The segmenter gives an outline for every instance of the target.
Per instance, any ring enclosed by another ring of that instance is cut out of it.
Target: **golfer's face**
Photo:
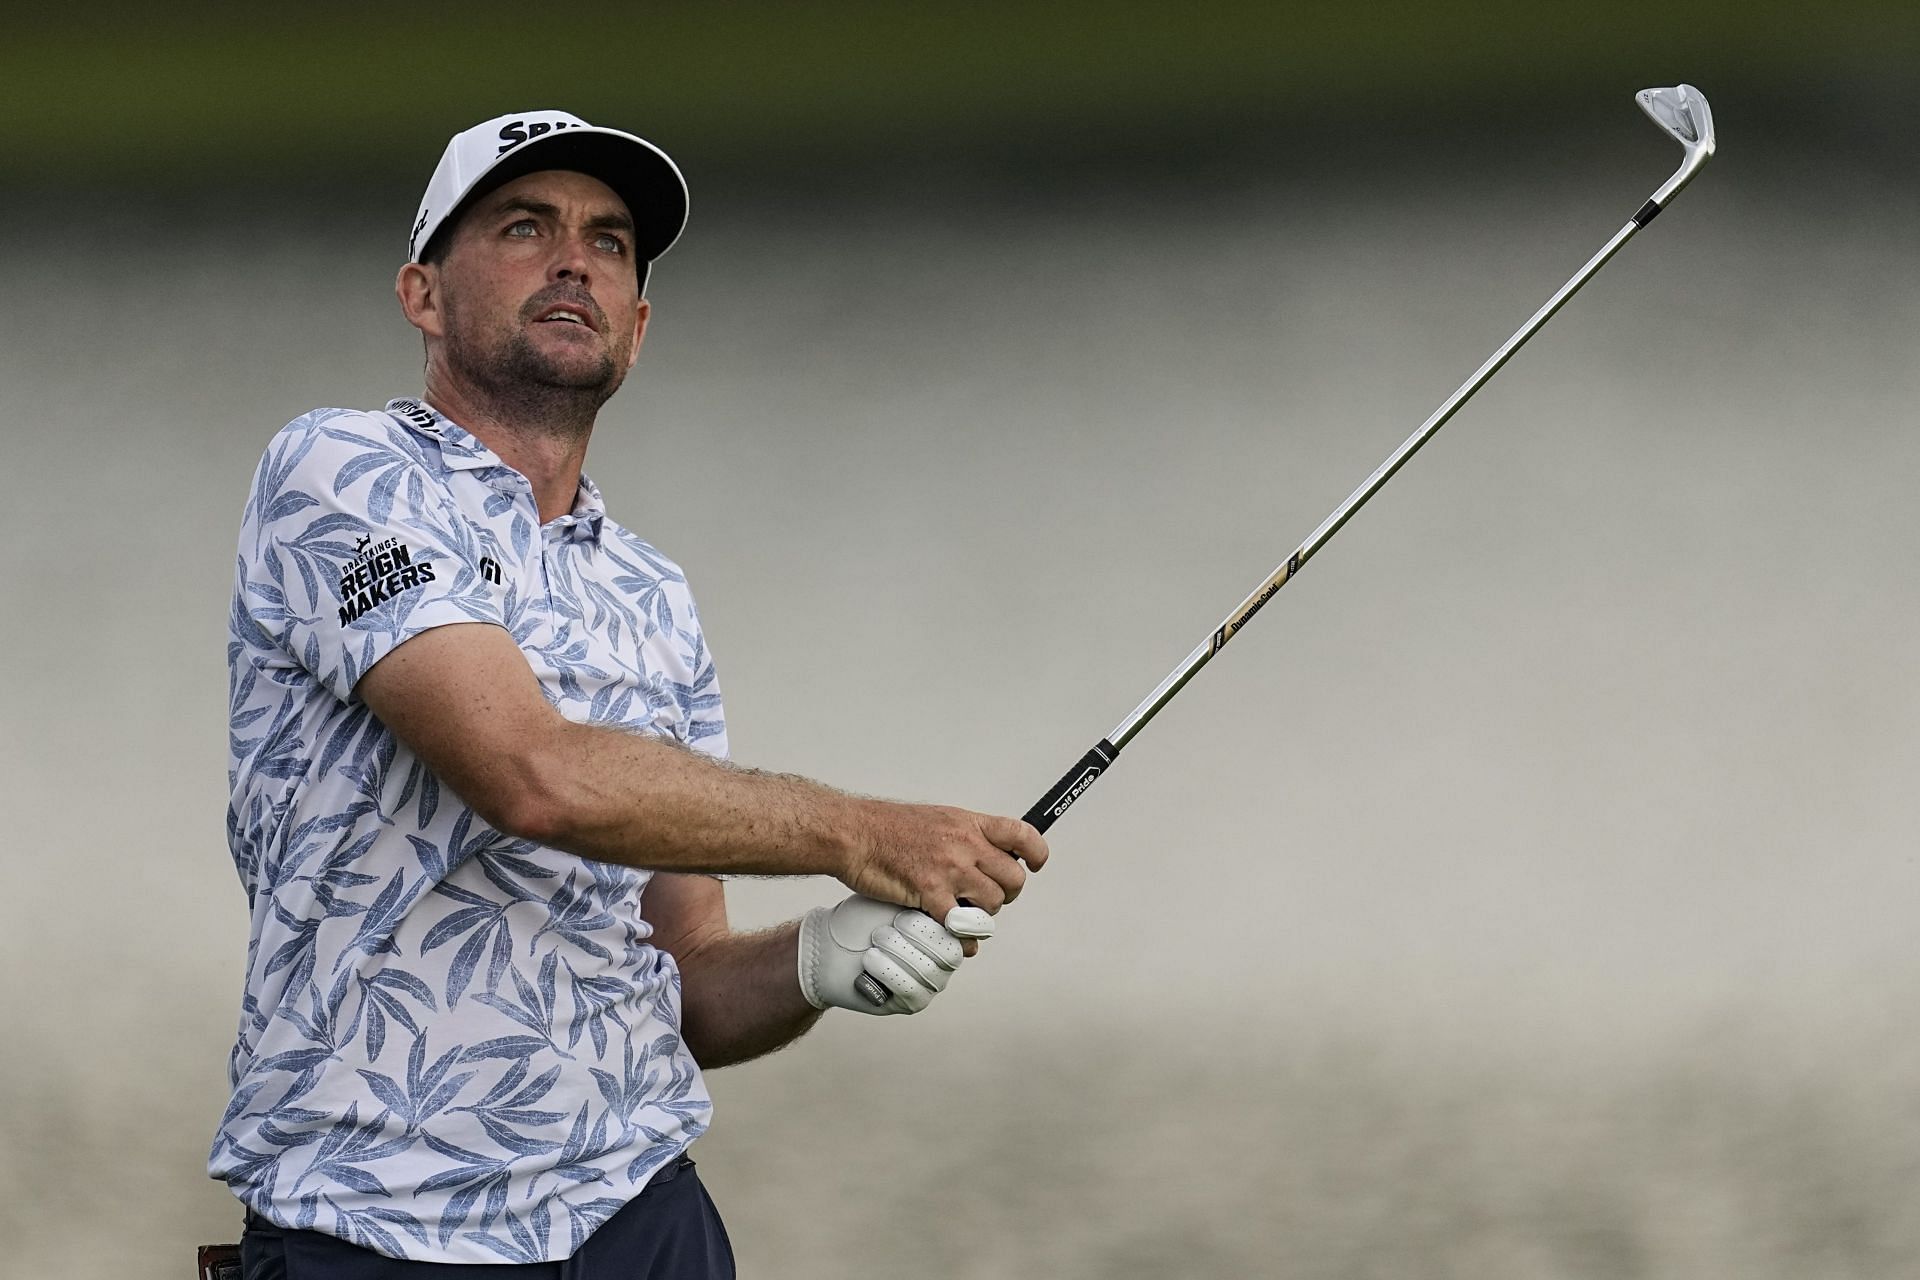
[[[623,201],[603,182],[581,173],[555,170],[525,175],[489,194],[462,218],[442,269],[451,342],[494,353],[507,346],[532,357],[560,385],[585,386],[611,376],[615,386],[634,361],[647,306],[638,296],[632,219]]]

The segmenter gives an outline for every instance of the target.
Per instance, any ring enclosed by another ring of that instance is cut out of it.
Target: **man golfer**
[[[452,139],[427,189],[395,287],[402,310],[426,342],[425,395],[375,412],[323,408],[291,422],[269,442],[243,516],[231,624],[231,848],[251,906],[251,936],[228,1106],[209,1163],[249,1209],[243,1255],[248,1278],[452,1276],[462,1264],[555,1277],[713,1277],[733,1274],[726,1235],[685,1153],[711,1117],[701,1070],[745,1060],[794,1040],[830,1005],[870,1013],[913,1013],[939,992],[1048,850],[1034,829],[1012,818],[854,798],[805,780],[727,766],[720,695],[691,594],[677,565],[611,519],[582,468],[597,412],[632,368],[648,323],[647,276],[686,221],[686,186],[668,156],[640,138],[548,110],[495,118]],[[833,875],[857,896],[761,934],[730,932],[720,878],[727,873]],[[878,1007],[856,985],[866,973],[892,994]]]

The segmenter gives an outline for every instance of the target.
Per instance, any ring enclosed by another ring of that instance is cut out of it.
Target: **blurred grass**
[[[1144,146],[1170,152],[1218,130],[1364,130],[1414,115],[1489,110],[1508,116],[1541,98],[1573,99],[1678,78],[1809,109],[1868,87],[1909,91],[1920,46],[1920,8],[1895,0],[1854,0],[1838,7],[1708,0],[1693,4],[1540,5],[1494,0],[1449,7],[1399,0],[1369,5],[1216,3],[1197,6],[1096,0],[930,6],[851,0],[831,4],[677,3],[585,14],[483,1],[454,8],[335,3],[277,12],[216,2],[165,15],[122,3],[47,14],[0,45],[0,82],[8,86],[10,125],[0,133],[0,167],[16,182],[102,181],[185,188],[207,179],[262,183],[333,167],[356,173],[419,167],[453,129],[497,113],[560,102],[590,119],[626,122],[709,163],[815,155],[1013,148],[1044,135],[1055,148]]]
[[[1286,1276],[1295,1280],[1644,1280],[1862,1280],[1915,1273],[1920,1222],[1908,1209],[1920,1182],[1914,1151],[1913,1058],[1872,1037],[1800,1050],[1736,1018],[1624,1053],[1422,1044],[1412,1037],[1238,1025],[1221,1040],[1097,1029],[995,1043],[991,1056],[923,1060],[910,1085],[837,1043],[761,1066],[820,1103],[811,1111],[768,1089],[735,1098],[728,1073],[716,1075],[717,1124],[696,1153],[734,1234],[744,1274],[826,1279],[854,1271],[974,1280],[1032,1275],[1093,1279]],[[844,1124],[853,1098],[875,1137],[823,1180],[808,1158]],[[932,1098],[944,1123],[911,1139]]]

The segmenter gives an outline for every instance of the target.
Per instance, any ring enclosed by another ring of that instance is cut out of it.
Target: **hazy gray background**
[[[715,1074],[716,1128],[696,1149],[749,1276],[1872,1277],[1920,1270],[1920,949],[1915,947],[1920,595],[1915,592],[1920,188],[1880,127],[1787,128],[1780,99],[1715,94],[1723,155],[1182,695],[1054,832],[1055,861],[929,1016],[884,1022],[839,1015],[777,1058]],[[656,272],[654,324],[636,376],[605,414],[588,465],[618,517],[687,565],[720,668],[736,757],[870,792],[1018,812],[1124,713],[1641,202],[1679,157],[1628,102],[1631,80],[1512,146],[1512,116],[1389,114],[1381,130],[1099,157],[913,157],[695,170],[693,226]],[[237,1236],[238,1206],[203,1175],[239,993],[246,916],[224,842],[224,621],[239,508],[261,446],[279,424],[317,404],[371,405],[417,390],[418,348],[388,290],[432,148],[344,202],[325,192],[36,198],[0,253],[0,443],[12,489],[0,512],[0,794],[14,827],[4,918],[0,1227],[10,1275],[184,1276],[193,1243]],[[739,924],[773,921],[836,895],[830,883],[746,882],[730,893]]]

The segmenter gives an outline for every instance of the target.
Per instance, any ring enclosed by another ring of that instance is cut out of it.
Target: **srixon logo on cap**
[[[548,122],[529,122],[517,120],[508,123],[502,127],[499,133],[502,143],[496,155],[503,154],[515,147],[550,132],[573,127],[573,123],[568,121]]]

